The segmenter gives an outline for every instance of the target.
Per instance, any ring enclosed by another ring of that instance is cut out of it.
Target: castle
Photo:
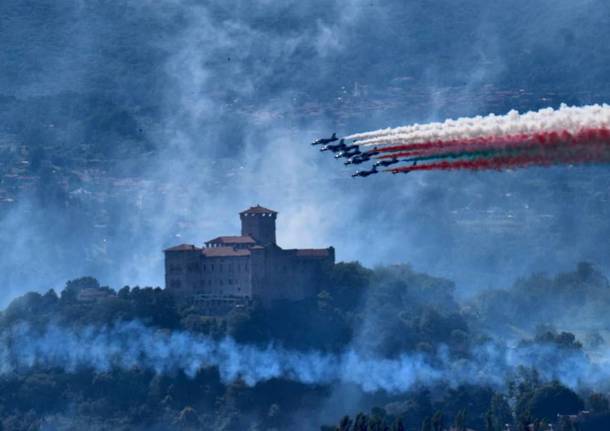
[[[191,244],[178,245],[165,250],[165,288],[180,298],[190,298],[203,307],[212,308],[227,308],[255,300],[267,305],[276,300],[300,300],[317,294],[317,287],[324,270],[334,265],[335,257],[333,247],[322,249],[282,249],[276,242],[276,224],[277,212],[257,205],[240,213],[241,225],[241,236],[222,236],[209,240],[201,248]]]

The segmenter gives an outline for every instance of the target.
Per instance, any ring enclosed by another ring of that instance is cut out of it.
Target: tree
[[[527,415],[522,415],[524,416],[519,417],[517,423],[518,421],[518,431],[530,431],[530,426],[529,426],[532,422],[531,418]]]
[[[353,427],[353,431],[367,431],[368,429],[368,425],[369,421],[367,416],[362,413],[360,413],[356,416]]]
[[[67,282],[64,289],[61,293],[62,300],[75,300],[79,292],[83,289],[96,288],[100,288],[100,285],[96,278],[91,277],[87,276],[72,280]]]
[[[499,394],[494,394],[491,400],[489,410],[486,416],[486,426],[489,430],[498,431],[503,430],[505,424],[512,422],[512,411],[505,397]]]
[[[460,410],[457,414],[454,421],[454,425],[456,429],[456,431],[466,431],[466,410]]]
[[[422,423],[421,430],[422,431],[432,431],[431,421],[429,417],[426,417]]]
[[[537,419],[541,419],[554,420],[558,414],[566,415],[577,414],[584,408],[584,403],[575,392],[557,382],[554,382],[543,386],[534,392],[528,404],[528,409],[532,416]]]
[[[383,418],[379,417],[380,416],[375,416],[370,418],[368,426],[368,431],[384,431],[385,429],[385,424]]]
[[[437,411],[433,416],[431,422],[433,431],[443,431],[444,427],[444,421],[443,414],[441,411]]]
[[[348,431],[351,429],[352,421],[349,416],[345,415],[341,420],[337,429],[337,431]]]
[[[570,419],[566,416],[562,416],[559,421],[559,431],[575,431],[575,429],[574,425]]]
[[[392,431],[406,431],[406,429],[401,418],[397,418],[392,425],[391,430]]]
[[[128,286],[124,286],[117,292],[117,296],[122,299],[128,299],[129,297],[130,291],[130,287]]]
[[[281,425],[281,418],[282,414],[281,409],[278,404],[274,403],[269,407],[267,414],[267,424],[270,428],[275,429],[279,429]],[[349,426],[348,428],[344,430],[349,430]]]
[[[494,424],[494,417],[492,412],[491,409],[487,411],[485,421],[485,431],[496,431],[496,428]]]
[[[558,334],[551,331],[546,331],[542,333],[537,335],[534,340],[536,343],[547,344],[553,344],[562,349],[574,350],[578,350],[582,348],[582,344],[576,340],[576,336],[569,332],[562,332]]]
[[[609,406],[609,402],[607,398],[603,395],[599,393],[595,393],[589,396],[588,403],[591,410],[595,413],[599,413],[606,412],[610,409]]]
[[[176,423],[184,427],[196,427],[200,425],[200,422],[196,410],[189,406],[187,406],[179,413],[176,419]]]

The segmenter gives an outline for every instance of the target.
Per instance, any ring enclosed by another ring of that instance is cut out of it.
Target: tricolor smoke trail
[[[514,110],[503,116],[490,115],[485,117],[478,116],[422,125],[416,125],[350,136],[345,139],[357,139],[359,145],[396,145],[423,142],[442,141],[490,136],[502,136],[550,132],[566,131],[574,133],[584,129],[606,128],[610,127],[610,105],[605,104],[580,107],[570,107],[563,105],[557,110],[546,108],[538,111],[521,114]]]
[[[418,384],[455,386],[467,383],[501,387],[522,367],[538,369],[543,379],[549,380],[556,379],[573,388],[595,388],[599,391],[610,378],[608,364],[610,352],[593,363],[582,351],[561,349],[553,345],[522,345],[512,348],[492,342],[476,347],[467,358],[454,358],[443,346],[435,354],[403,353],[388,359],[349,348],[342,353],[304,352],[284,349],[273,345],[262,347],[240,344],[229,338],[218,340],[189,332],[160,330],[148,327],[138,322],[129,322],[108,326],[79,328],[75,329],[54,325],[36,329],[26,325],[17,325],[0,333],[0,375],[25,372],[35,369],[60,369],[67,373],[89,370],[96,372],[106,372],[113,369],[131,370],[138,369],[164,375],[182,372],[194,378],[200,370],[214,368],[224,383],[241,381],[250,386],[272,379],[282,379],[313,385],[349,384],[358,386],[364,391],[406,392]]]
[[[376,158],[383,159],[398,158],[407,163],[417,162],[417,166],[410,165],[396,166],[387,170],[394,173],[411,171],[509,169],[533,166],[545,166],[567,164],[610,164],[610,104],[579,107],[570,107],[563,105],[557,110],[549,108],[523,114],[513,111],[503,116],[489,115],[420,125],[420,124],[351,135],[345,139],[357,139],[356,143],[365,151],[373,147],[380,153]]]

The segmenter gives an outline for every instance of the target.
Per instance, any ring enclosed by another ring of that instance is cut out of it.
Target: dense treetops
[[[594,307],[596,301],[607,301],[608,280],[588,264],[580,264],[575,271],[551,277],[537,275],[518,281],[513,289],[488,291],[467,302],[456,300],[452,282],[418,273],[405,265],[369,269],[353,262],[338,264],[324,276],[318,297],[295,303],[283,302],[266,309],[258,306],[236,309],[223,318],[203,315],[193,303],[178,303],[162,288],[125,287],[114,291],[89,276],[67,282],[59,294],[52,289],[44,293],[30,292],[14,300],[0,315],[0,334],[22,323],[41,328],[51,324],[72,328],[138,321],[151,327],[169,331],[179,330],[220,338],[231,335],[237,342],[265,346],[271,343],[293,350],[339,352],[349,347],[390,358],[405,352],[433,353],[442,345],[455,358],[468,358],[474,347],[494,337],[504,338],[516,331],[523,335],[531,326],[540,326],[531,337],[514,338],[522,346],[551,345],[560,351],[583,352],[583,344],[573,333],[554,330],[550,316],[543,327],[536,314],[524,321],[521,317],[529,305],[520,295],[531,291],[562,322],[561,310],[577,298],[581,306]],[[147,370],[111,370],[101,373],[86,369],[69,371],[38,368],[0,375],[0,416],[5,429],[34,429],[45,424],[61,430],[87,425],[91,429],[131,429],[135,426],[157,426],[175,429],[231,430],[314,429],[335,419],[337,424],[324,429],[357,430],[440,430],[454,425],[454,429],[501,430],[507,422],[515,425],[557,423],[563,415],[577,415],[585,408],[592,412],[580,425],[608,424],[608,400],[604,394],[588,390],[579,394],[557,382],[545,380],[533,369],[522,368],[503,388],[466,384],[455,387],[419,386],[404,394],[366,393],[355,387],[308,385],[277,379],[249,387],[239,382],[224,385],[215,369],[203,369],[193,378],[183,374],[159,375]],[[335,397],[338,393],[358,394],[355,407],[365,413],[347,415]],[[504,312],[493,321],[492,310]],[[566,427],[571,426],[573,419],[561,419]]]

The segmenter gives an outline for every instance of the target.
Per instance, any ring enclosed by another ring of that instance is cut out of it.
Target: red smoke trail
[[[601,140],[606,141],[610,141],[610,129],[600,128],[602,129],[584,129],[574,134],[567,131],[541,132],[529,134],[525,134],[501,136],[488,136],[473,138],[457,139],[446,141],[436,141],[424,142],[416,144],[398,145],[391,147],[382,147],[378,149],[381,152],[388,152],[418,150],[422,151],[439,149],[443,150],[450,148],[453,150],[467,150],[473,147],[480,149],[495,147],[500,147],[519,144],[546,145],[561,141],[568,142]]]
[[[382,155],[375,158],[380,159],[388,159],[404,157],[410,157],[415,156],[426,155],[426,152],[422,151],[408,151],[406,152],[399,152],[386,155]]]
[[[491,136],[443,141],[436,141],[379,148],[379,152],[399,152],[400,156],[410,150],[418,150],[419,155],[431,155],[441,151],[446,152],[450,151],[457,152],[477,151],[490,149],[505,150],[514,150],[519,149],[528,150],[537,149],[542,150],[549,148],[568,145],[573,146],[581,146],[593,142],[601,142],[610,143],[610,130],[605,128],[598,129],[584,129],[574,134],[567,131],[559,131],[503,136]],[[392,155],[384,155],[379,158],[390,158]]]
[[[589,144],[587,151],[579,151],[578,147],[567,148],[561,151],[549,154],[539,153],[532,154],[528,153],[515,156],[501,156],[469,160],[447,161],[438,162],[415,166],[405,166],[388,170],[393,173],[398,173],[416,171],[445,170],[498,170],[532,166],[545,166],[562,164],[610,163],[610,147],[607,142],[596,142]]]

